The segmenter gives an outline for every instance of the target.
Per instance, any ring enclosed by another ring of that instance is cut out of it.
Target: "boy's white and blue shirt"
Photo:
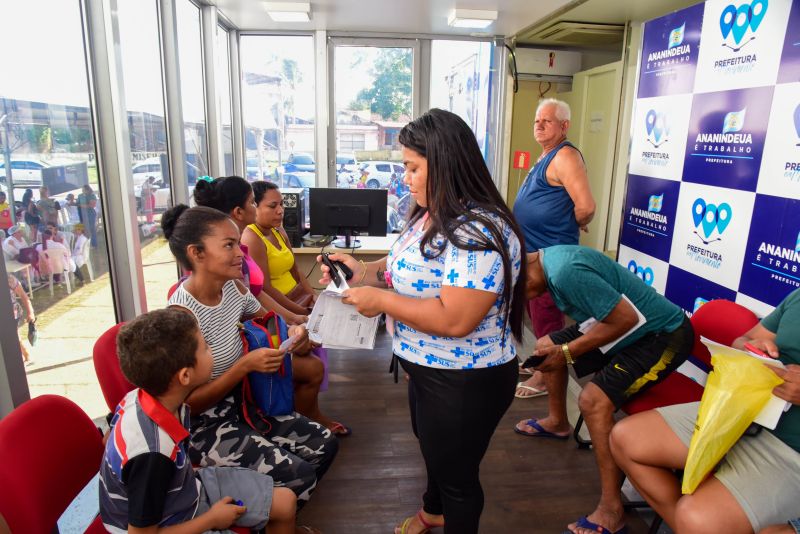
[[[461,369],[482,368],[503,364],[516,357],[516,349],[509,324],[504,325],[504,301],[502,293],[505,284],[502,257],[498,252],[487,250],[463,250],[448,242],[441,256],[430,259],[424,257],[420,249],[420,242],[423,232],[421,228],[410,227],[407,231],[416,233],[411,237],[402,234],[390,251],[387,260],[393,287],[401,295],[414,298],[438,298],[444,285],[492,292],[497,295],[496,301],[485,317],[472,333],[462,338],[434,336],[414,329],[400,321],[396,321],[393,342],[393,352],[405,360],[428,367],[447,369]],[[513,281],[517,280],[521,268],[522,252],[519,240],[513,230],[496,215],[488,214],[502,231],[504,243],[500,244],[508,250],[512,265]],[[489,229],[478,222],[465,222],[492,238]],[[456,232],[467,240],[468,236],[463,225]],[[436,244],[444,242],[444,237],[440,235]]]

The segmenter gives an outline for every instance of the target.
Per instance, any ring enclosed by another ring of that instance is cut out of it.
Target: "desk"
[[[32,267],[30,264],[22,263],[15,260],[6,260],[5,265],[6,265],[6,269],[9,274],[16,273],[24,270],[27,281],[28,293],[31,299],[33,299],[33,295],[32,280],[30,270]]]
[[[357,259],[367,262],[378,260],[386,256],[389,250],[398,237],[398,234],[393,234],[383,237],[366,236],[358,238],[362,246],[354,251],[353,256]],[[295,260],[301,276],[307,276],[313,288],[318,287],[321,274],[319,267],[316,263],[316,256],[323,252],[323,247],[313,246],[311,247],[300,247],[292,249],[295,256]],[[350,253],[352,249],[340,249],[331,245],[324,247],[325,252],[334,252]]]

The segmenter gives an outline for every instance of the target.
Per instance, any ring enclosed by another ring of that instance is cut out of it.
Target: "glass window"
[[[205,95],[203,85],[203,71],[201,41],[201,26],[200,9],[189,0],[179,0],[176,4],[177,20],[176,18],[181,91],[188,182],[190,186],[190,194],[198,176],[209,175],[208,165],[205,114]]]
[[[226,29],[218,25],[215,45],[216,59],[218,106],[220,117],[222,150],[223,154],[222,171],[223,175],[229,176],[234,173],[233,157],[231,84],[229,60],[229,35]]]
[[[401,220],[392,216],[402,196],[407,195],[407,187],[402,183],[403,175],[392,170],[391,162],[400,162],[402,158],[397,138],[398,131],[411,120],[413,97],[413,63],[414,51],[413,47],[371,46],[355,46],[348,44],[336,44],[334,50],[334,106],[336,121],[336,158],[350,152],[360,164],[358,172],[343,165],[337,165],[337,188],[377,188],[388,189],[389,217],[389,229],[396,231],[401,229],[391,221]]]
[[[291,172],[301,184],[316,184],[314,51],[312,36],[243,36],[240,41],[243,117],[245,132],[245,155],[247,163],[247,176],[248,180],[269,179],[283,186],[285,172]]]
[[[431,46],[430,107],[448,110],[459,115],[473,129],[485,160],[488,147],[487,131],[490,94],[492,42],[433,40]]]
[[[137,205],[137,225],[142,247],[142,264],[148,309],[156,309],[166,306],[166,291],[176,279],[176,268],[166,241],[158,230],[162,213],[172,205],[165,118],[157,5],[155,0],[118,0],[118,7],[122,64],[128,120],[134,193]]]
[[[68,396],[93,418],[103,416],[107,411],[89,356],[95,340],[116,322],[109,271],[104,217],[99,189],[103,184],[96,162],[80,6],[78,0],[29,0],[22,2],[0,2],[0,21],[17,21],[3,26],[3,39],[19,45],[11,52],[8,46],[3,55],[3,71],[14,75],[0,75],[0,160],[12,163],[2,168],[0,186],[9,198],[8,218],[3,218],[0,227],[7,231],[12,221],[19,229],[13,242],[4,242],[4,262],[10,278],[1,282],[19,289],[4,294],[13,301],[14,317],[0,317],[0,321],[16,323],[24,358],[30,362],[25,368],[31,397],[49,393]],[[32,306],[40,336],[32,348],[27,339],[28,301]],[[24,21],[35,21],[36,35],[55,39],[50,46],[32,39],[31,26]],[[46,233],[48,220],[57,226],[55,234]],[[38,258],[31,252],[38,249]]]

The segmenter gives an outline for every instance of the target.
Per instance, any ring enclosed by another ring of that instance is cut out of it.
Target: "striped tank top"
[[[223,285],[221,302],[214,306],[207,306],[196,300],[184,287],[185,282],[181,284],[168,301],[168,305],[184,307],[192,312],[198,321],[201,331],[212,352],[213,360],[212,380],[217,378],[233,366],[236,361],[242,356],[243,346],[239,332],[239,324],[243,316],[251,316],[260,310],[261,306],[257,299],[249,292],[241,293],[234,280],[229,280]]]

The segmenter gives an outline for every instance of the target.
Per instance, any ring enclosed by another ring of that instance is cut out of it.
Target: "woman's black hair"
[[[22,202],[23,207],[27,209],[28,205],[31,201],[33,196],[33,192],[31,188],[27,188],[24,193],[23,195]]]
[[[161,226],[165,237],[168,241],[170,250],[182,267],[188,270],[194,270],[187,253],[188,246],[193,245],[202,250],[202,239],[211,233],[211,226],[217,222],[229,220],[229,215],[211,207],[199,206],[190,208],[183,204],[179,204],[168,210],[162,215]]]
[[[526,279],[524,237],[512,214],[497,189],[483,158],[474,134],[466,123],[457,114],[434,108],[405,126],[399,133],[398,143],[427,159],[426,208],[416,205],[410,216],[409,227],[427,212],[431,223],[422,238],[420,247],[426,258],[434,258],[442,254],[449,243],[463,250],[489,250],[498,252],[502,258],[505,284],[503,288],[504,310],[504,328],[510,324],[512,335],[521,341],[525,301],[525,283]],[[513,231],[520,243],[521,259],[518,278],[514,282],[512,259],[503,235],[503,226],[507,226]],[[486,228],[490,235],[486,235],[480,228]],[[442,235],[446,240],[435,239]]]
[[[258,181],[253,183],[252,187],[254,195],[254,200],[257,206],[261,201],[267,192],[271,190],[279,190],[278,186],[272,182],[264,181]]]
[[[204,206],[216,209],[228,215],[237,207],[244,208],[252,189],[249,183],[244,179],[238,176],[229,176],[215,179],[210,182],[204,180],[200,180],[196,183],[193,195],[195,201],[198,206]]]

